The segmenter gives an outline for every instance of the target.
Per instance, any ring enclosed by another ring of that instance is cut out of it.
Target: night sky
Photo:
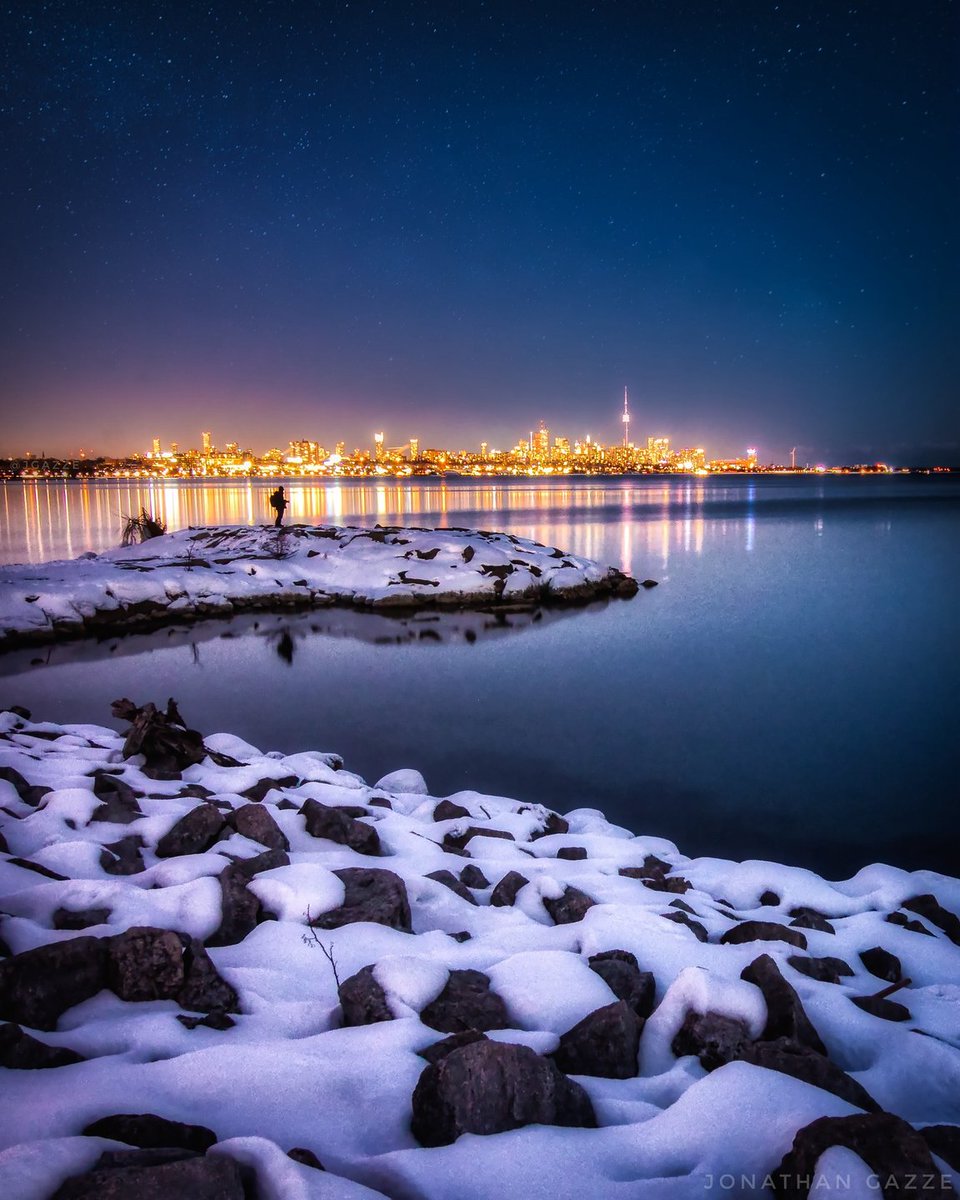
[[[0,453],[119,453],[149,449],[152,437],[198,446],[201,429],[260,451],[300,437],[367,447],[381,428],[389,444],[509,447],[542,419],[554,433],[617,442],[623,385],[630,387],[634,439],[656,434],[725,455],[756,445],[762,461],[823,461],[960,462],[958,375],[958,19],[952,0],[529,2],[419,2],[101,3],[19,0],[0,14],[0,237]]]

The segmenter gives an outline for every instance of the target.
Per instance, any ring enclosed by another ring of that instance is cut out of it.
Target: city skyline
[[[278,427],[315,436],[328,429],[353,446],[385,427],[450,445],[511,444],[519,413],[611,444],[621,438],[616,399],[627,383],[633,424],[730,455],[757,441],[765,457],[831,461],[960,462],[957,307],[955,22],[948,6],[924,0],[909,10],[890,0],[861,7],[791,2],[738,8],[691,0],[643,5],[607,0],[596,6],[398,2],[181,6],[162,2],[148,10],[104,0],[53,0],[0,13],[0,142],[3,146],[0,305],[0,453],[125,453],[156,434],[184,443],[195,426],[227,428],[244,444],[265,445]]]

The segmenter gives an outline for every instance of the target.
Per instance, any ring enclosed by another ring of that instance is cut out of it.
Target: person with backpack
[[[276,512],[275,528],[281,528],[283,517],[288,504],[287,498],[285,498],[283,486],[279,486],[270,496],[269,502]]]

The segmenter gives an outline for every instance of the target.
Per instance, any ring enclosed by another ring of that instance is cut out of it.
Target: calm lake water
[[[229,730],[268,750],[333,749],[370,782],[401,765],[418,767],[436,796],[467,788],[544,802],[554,808],[595,807],[634,831],[669,837],[687,854],[785,860],[840,878],[873,860],[960,874],[958,828],[960,628],[960,484],[937,477],[769,477],[698,479],[677,478],[292,484],[292,520],[318,523],[450,525],[500,529],[602,560],[661,584],[631,600],[501,623],[473,614],[398,620],[340,611],[201,624],[191,629],[0,656],[0,702],[25,704],[43,719],[111,724],[109,702],[123,694],[141,702],[175,696],[187,720],[205,732]],[[120,515],[147,507],[174,528],[189,524],[263,522],[268,485],[257,484],[7,484],[0,488],[0,559],[10,562],[67,557],[117,544]]]

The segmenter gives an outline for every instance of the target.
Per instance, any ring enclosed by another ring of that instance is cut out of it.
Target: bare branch
[[[303,940],[306,945],[317,944],[328,961],[332,970],[338,993],[341,987],[337,966],[332,947],[328,947],[318,936],[316,930],[312,924],[312,920],[309,905],[306,911],[309,934],[303,935]]]

